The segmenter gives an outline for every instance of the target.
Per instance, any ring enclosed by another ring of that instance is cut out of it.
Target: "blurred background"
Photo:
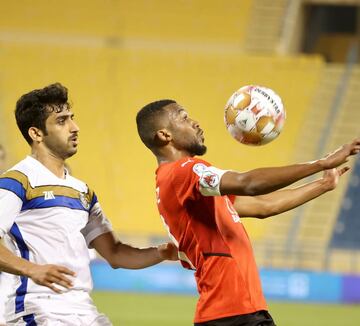
[[[154,185],[156,161],[138,138],[135,121],[136,112],[150,101],[166,98],[176,99],[204,128],[208,152],[204,158],[220,168],[241,170],[313,160],[358,136],[360,127],[360,68],[359,64],[360,0],[104,0],[26,0],[10,1],[0,0],[0,142],[6,150],[6,163],[8,168],[29,153],[29,148],[17,129],[13,113],[17,99],[26,92],[58,81],[68,87],[75,117],[80,126],[80,151],[69,161],[73,174],[93,187],[105,211],[122,240],[137,246],[153,245],[168,239],[156,210]],[[343,177],[338,189],[294,211],[265,220],[243,220],[252,240],[266,296],[270,301],[270,310],[279,326],[314,325],[353,325],[353,320],[360,320],[360,307],[354,305],[360,301],[360,160],[350,160],[351,171]],[[192,272],[182,270],[179,264],[164,264],[142,271],[111,270],[100,259],[93,262],[94,298],[100,309],[107,313],[115,325],[191,325],[196,299]],[[224,106],[231,94],[240,87],[249,84],[263,85],[274,89],[282,98],[287,111],[287,119],[283,132],[277,140],[263,147],[251,147],[239,144],[230,137],[223,122]]]

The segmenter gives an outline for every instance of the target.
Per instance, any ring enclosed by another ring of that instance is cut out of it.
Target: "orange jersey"
[[[200,297],[198,302],[194,321],[198,323],[225,317],[251,313],[261,310],[267,310],[266,303],[262,292],[260,280],[249,238],[228,196],[215,195],[222,175],[219,169],[211,167],[209,163],[199,159],[187,157],[174,162],[161,164],[156,172],[157,200],[159,212],[173,241],[178,247],[182,265],[187,268],[196,270],[195,276]]]

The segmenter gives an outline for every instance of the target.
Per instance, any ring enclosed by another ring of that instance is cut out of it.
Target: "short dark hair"
[[[33,141],[28,133],[29,128],[34,127],[38,128],[46,134],[46,120],[49,116],[51,112],[61,112],[65,108],[69,108],[70,106],[68,102],[68,89],[59,83],[54,83],[43,88],[34,90],[21,96],[16,104],[15,115],[17,124],[23,136],[30,145],[31,145]]]
[[[152,102],[143,107],[137,114],[136,119],[138,133],[143,143],[150,149],[154,148],[155,142],[155,134],[160,127],[159,122],[159,117],[163,115],[165,111],[164,107],[170,104],[176,103],[176,101],[169,99],[164,99]]]

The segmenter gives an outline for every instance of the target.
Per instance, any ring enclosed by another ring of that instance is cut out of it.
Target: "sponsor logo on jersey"
[[[85,193],[81,193],[83,192],[79,193],[79,198],[82,205],[85,209],[89,209],[90,207],[90,203],[87,198]]]
[[[54,195],[53,191],[43,191],[44,196],[44,200],[48,200],[55,199],[55,195]]]
[[[224,196],[225,200],[227,207],[227,208],[231,215],[234,222],[235,223],[241,223],[241,220],[238,214],[233,206],[231,202],[227,196]]]

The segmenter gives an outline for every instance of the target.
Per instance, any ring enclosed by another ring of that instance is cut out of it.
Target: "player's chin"
[[[75,146],[73,147],[67,151],[67,158],[71,157],[72,156],[77,153],[77,146]]]
[[[197,144],[197,146],[194,146],[193,151],[192,151],[194,155],[196,155],[201,156],[205,154],[207,150],[207,147],[203,144]]]

